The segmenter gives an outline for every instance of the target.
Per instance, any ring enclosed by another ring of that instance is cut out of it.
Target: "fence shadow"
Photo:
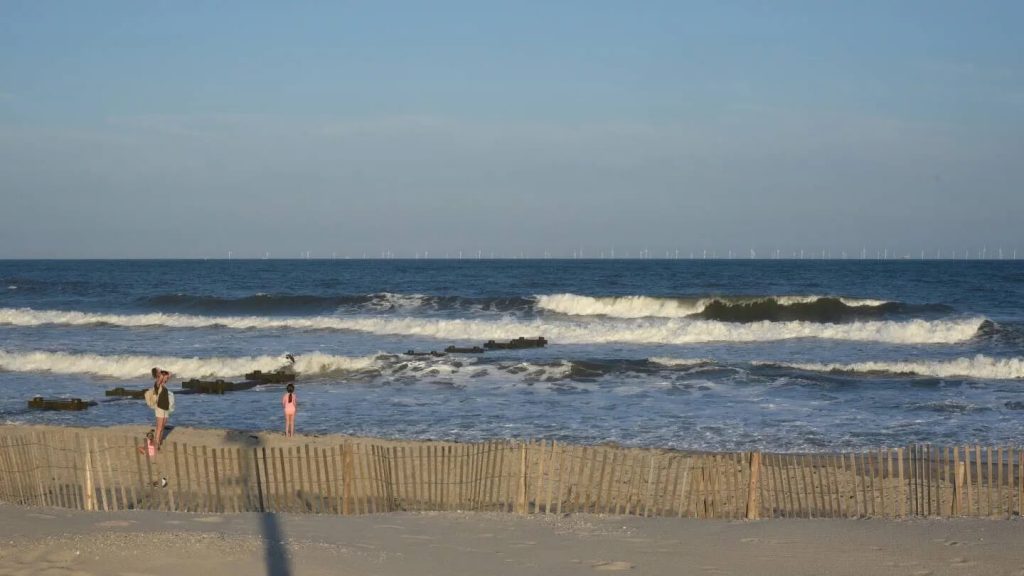
[[[263,495],[260,489],[259,500],[259,518],[261,534],[264,544],[264,557],[268,576],[292,576],[291,563],[284,541],[284,537],[279,517],[276,512],[267,511],[263,503]],[[252,502],[250,491],[252,481],[248,466],[239,466],[238,485],[242,487],[245,494],[244,502]],[[230,444],[237,444],[247,451],[254,451],[264,445],[263,439],[257,437],[255,443],[240,441],[228,433],[225,440]]]

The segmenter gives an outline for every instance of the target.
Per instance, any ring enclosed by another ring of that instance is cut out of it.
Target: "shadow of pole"
[[[264,545],[265,562],[268,576],[292,576],[290,559],[285,544],[279,518],[275,512],[267,510],[265,496],[266,492],[259,476],[260,461],[257,449],[263,445],[263,441],[258,438],[255,444],[234,440],[228,435],[227,442],[241,444],[247,455],[252,457],[256,473],[257,495],[258,500],[254,501],[252,497],[252,483],[249,466],[238,466],[241,470],[238,481],[244,495],[243,501],[248,505],[256,504],[255,510],[250,510],[259,513],[261,534]]]
[[[283,539],[279,521],[275,512],[262,512],[260,516],[261,528],[264,545],[265,559],[268,576],[291,576],[290,561]]]

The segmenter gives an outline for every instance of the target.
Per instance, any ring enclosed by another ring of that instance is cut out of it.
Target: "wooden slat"
[[[623,465],[626,476],[623,483],[623,492],[621,499],[623,514],[629,515],[632,506],[633,486],[635,478],[637,474],[637,454],[627,449],[626,456],[628,464]]]
[[[579,454],[581,447],[574,445],[569,448],[567,456],[566,488],[565,493],[565,504],[566,512],[577,512],[579,488],[579,473],[580,461]]]
[[[974,458],[976,473],[976,482],[974,488],[977,500],[976,511],[976,515],[981,516],[986,514],[983,502],[983,498],[985,491],[983,473],[982,450],[980,445],[976,444]]]
[[[100,509],[106,512],[111,511],[111,506],[108,499],[107,488],[111,481],[106,478],[102,461],[102,454],[98,438],[93,437],[92,439],[87,438],[87,445],[89,445],[92,451],[90,457],[93,470],[94,482],[98,490],[100,496],[99,501]]]
[[[769,514],[769,518],[780,517],[784,515],[785,506],[783,498],[784,492],[781,483],[781,474],[778,468],[777,454],[765,453],[763,457],[765,465],[766,479],[770,486],[770,500],[771,510]]]
[[[994,464],[995,468],[995,483],[993,513],[994,516],[1003,516],[1004,505],[1003,494],[1003,450],[1001,446],[994,451],[996,459]],[[989,447],[990,463],[992,462],[991,458],[993,454],[993,449]],[[993,478],[992,474],[990,472],[990,478]]]
[[[962,514],[962,493],[963,487],[957,484],[958,480],[957,475],[960,462],[959,451],[959,446],[950,446],[950,475],[949,482],[951,486],[951,493],[950,504],[951,516],[957,516]]]
[[[0,436],[0,501],[11,503],[13,499],[10,491],[13,472],[9,462],[9,446],[12,438],[9,436]]]
[[[342,503],[343,495],[343,482],[341,470],[343,467],[339,462],[343,462],[343,458],[340,445],[331,445],[327,454],[330,468],[330,480],[328,484],[328,490],[333,502],[333,514],[343,514],[343,507]]]
[[[31,497],[35,506],[49,506],[49,490],[48,485],[49,469],[43,462],[50,449],[39,439],[38,432],[32,431],[24,435],[28,447],[29,459],[32,465],[33,493]],[[99,462],[99,453],[97,449],[97,462]]]
[[[522,490],[528,490],[528,481],[523,484],[521,491],[519,484],[520,475],[524,469],[521,462],[521,450],[525,450],[525,443],[521,443],[513,450],[509,450],[508,444],[500,443],[494,446],[486,475],[488,484],[488,489],[486,499],[486,509],[496,509],[500,499],[501,480],[503,476],[503,468],[507,466],[511,472],[513,470],[517,471],[516,477],[517,501],[521,498],[526,499],[526,493]],[[510,454],[515,456],[515,462],[508,462],[506,456]]]
[[[987,475],[985,481],[985,489],[984,489],[986,504],[986,516],[990,517],[994,515],[993,481],[993,455],[991,445],[986,450],[986,461]],[[979,486],[981,485],[981,481],[979,479]]]
[[[548,473],[547,481],[545,486],[546,490],[544,497],[545,505],[545,514],[552,514],[552,492],[556,479],[555,471],[556,461],[555,457],[559,448],[557,442],[552,441],[548,454],[548,463],[547,467]]]
[[[558,483],[556,498],[556,514],[561,515],[564,513],[568,513],[571,509],[572,498],[575,490],[575,480],[573,474],[575,466],[575,451],[577,447],[574,445],[560,445]]]
[[[663,515],[667,516],[678,515],[677,504],[679,501],[679,491],[683,474],[684,464],[684,459],[679,453],[671,452],[668,468],[668,480],[670,487],[666,484],[666,501]]]
[[[691,481],[693,460],[692,455],[687,454],[684,461],[679,463],[683,469],[682,477],[680,480],[680,489],[678,493],[677,507],[678,509],[677,517],[689,517],[689,498],[690,492],[689,485]]]
[[[1018,479],[1017,483],[1018,489],[1018,517],[1024,517],[1024,448],[1018,447],[1017,454],[1018,452]]]
[[[949,466],[949,451],[948,446],[939,448],[939,460],[940,458],[938,480],[939,485],[938,494],[938,515],[943,516],[949,515],[950,506],[947,505],[946,491],[949,485],[948,464]]]
[[[259,451],[258,458],[261,464],[262,474],[264,481],[262,485],[263,490],[265,511],[279,512],[280,510],[276,471],[274,452],[272,448],[262,446]]]
[[[220,468],[223,467],[223,449],[219,450],[216,448],[211,449],[211,465],[213,472],[213,482],[215,498],[215,511],[220,512],[224,512],[225,508],[222,496],[221,480],[220,475]],[[218,452],[220,452],[220,458],[218,458]],[[204,446],[204,457],[206,456]],[[218,460],[221,461],[219,465]]]
[[[353,450],[352,444],[346,443],[341,446],[343,477],[343,490],[342,511],[343,515],[358,514],[358,501],[355,490],[355,470]]]
[[[291,455],[291,448],[277,447],[275,451],[276,453],[277,465],[275,468],[276,477],[280,492],[280,509],[284,511],[291,512],[296,511],[294,497],[294,465]]]
[[[791,475],[791,471],[788,464],[786,455],[780,454],[776,457],[782,479],[782,488],[786,503],[786,517],[799,517],[799,509],[796,503],[796,495],[793,490]]]
[[[124,480],[117,475],[112,464],[112,450],[108,436],[104,435],[100,440],[103,454],[103,464],[110,480],[110,496],[111,510],[116,512],[122,508],[122,503],[127,504],[127,499],[123,496],[124,486]]]
[[[267,510],[267,485],[264,480],[265,478],[265,460],[264,458],[265,452],[261,452],[260,447],[253,446],[251,456],[255,480],[256,498],[254,510],[260,513],[265,513]]]
[[[1014,510],[1015,484],[1014,449],[1012,445],[1007,447],[1007,494],[1008,498],[1007,517],[1009,519],[1013,517]]]
[[[871,507],[874,505],[872,501],[873,495],[870,485],[871,475],[865,452],[859,453],[860,459],[860,471],[861,489],[863,509],[862,516],[869,517],[873,515]]]
[[[364,492],[366,496],[366,511],[373,513],[379,513],[383,511],[379,499],[379,489],[376,483],[376,479],[373,473],[373,463],[372,444],[361,442],[359,444],[359,460],[361,463],[361,473],[363,480],[362,484]]]

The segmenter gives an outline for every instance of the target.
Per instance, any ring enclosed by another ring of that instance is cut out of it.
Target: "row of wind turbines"
[[[474,259],[478,260],[491,259],[580,259],[711,260],[729,259],[811,260],[853,259],[866,260],[1017,260],[1017,249],[1006,249],[1000,247],[990,252],[987,246],[979,248],[946,249],[936,248],[933,253],[922,249],[918,252],[902,251],[890,248],[878,248],[870,251],[865,247],[855,254],[842,250],[834,254],[831,249],[812,250],[800,249],[783,250],[778,248],[760,252],[753,248],[743,252],[730,249],[720,252],[715,249],[705,249],[685,251],[678,249],[655,251],[645,248],[634,251],[610,249],[588,251],[581,247],[558,252],[547,250],[536,253],[521,251],[517,253],[486,252],[482,249],[438,252],[422,251],[412,251],[400,254],[388,249],[382,249],[379,253],[369,253],[365,251],[355,255],[343,253],[340,259]],[[312,250],[305,250],[298,253],[298,259],[305,260],[339,259],[338,251],[331,252],[330,257],[315,255]],[[276,257],[266,250],[262,256],[246,259],[294,259],[290,256]],[[234,260],[234,251],[228,250],[226,260]]]

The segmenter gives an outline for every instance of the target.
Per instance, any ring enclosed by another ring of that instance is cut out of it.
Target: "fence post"
[[[963,514],[964,506],[963,497],[964,499],[964,489],[967,469],[966,462],[961,461],[958,462],[954,480],[954,515],[958,516]]]
[[[759,519],[760,504],[758,498],[759,490],[760,452],[751,452],[749,461],[750,465],[750,473],[746,509],[746,519],[751,520]]]
[[[85,479],[84,483],[85,497],[84,506],[85,510],[92,511],[96,510],[95,501],[95,493],[92,475],[92,452],[88,437],[84,437],[82,443],[84,450],[84,471]]]

